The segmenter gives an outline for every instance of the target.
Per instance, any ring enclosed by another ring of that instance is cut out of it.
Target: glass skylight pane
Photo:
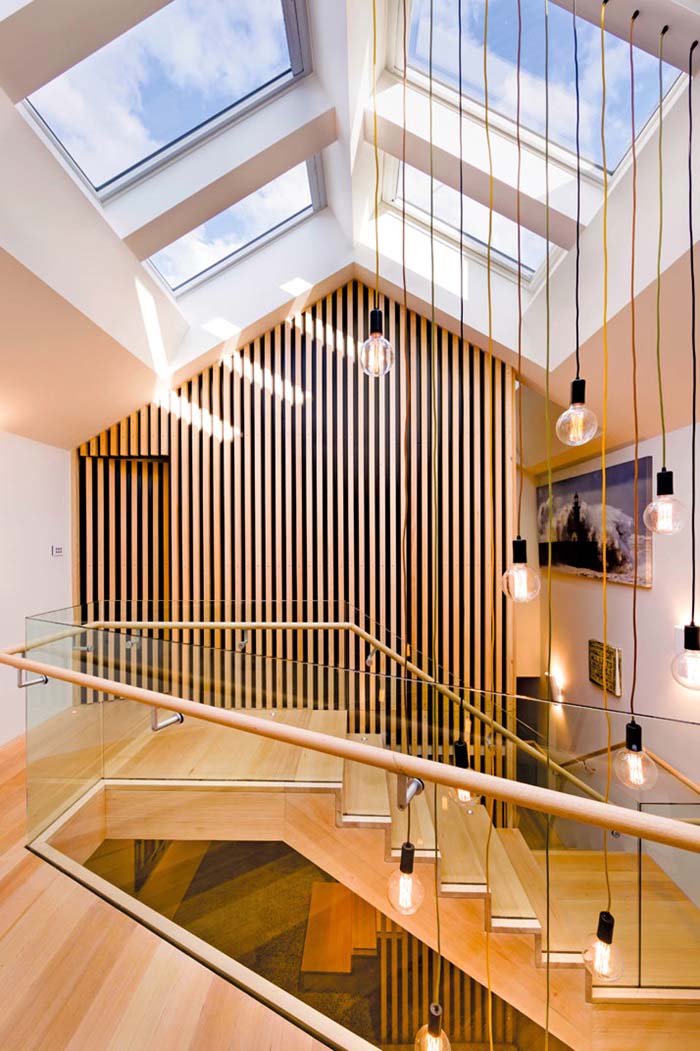
[[[177,240],[151,257],[151,261],[174,290],[272,232],[281,225],[313,208],[307,165],[302,163],[235,204],[230,208]]]
[[[281,0],[173,0],[169,4],[33,94],[29,101],[97,189],[193,130],[278,79],[292,75]]]
[[[556,4],[549,5],[550,53],[550,137],[556,143],[575,151],[576,113],[573,22],[571,13]],[[516,116],[517,5],[514,0],[489,0],[489,102],[494,111],[514,120]],[[521,118],[523,126],[542,134],[545,128],[544,55],[544,6],[542,0],[522,0],[522,47]],[[581,149],[584,156],[600,166],[603,162],[600,135],[601,88],[600,29],[581,18],[577,19],[581,96]],[[631,145],[628,44],[609,33],[606,38],[607,103],[606,108],[606,140],[608,169],[614,169]],[[484,102],[483,56],[484,0],[471,0],[463,6],[462,45],[463,93],[479,102]],[[452,87],[458,88],[458,5],[451,0],[434,0],[433,71],[435,78]],[[658,61],[646,52],[635,49],[636,112],[637,125],[640,130],[658,106]],[[414,0],[409,47],[409,65],[428,75],[430,0]],[[669,90],[679,71],[664,65],[664,90]]]
[[[459,237],[460,221],[460,192],[435,180],[434,185],[434,214],[436,220],[452,228],[456,237]],[[472,240],[484,246],[488,243],[489,208],[464,195],[463,200],[463,215],[465,240]],[[494,211],[493,218],[492,247],[493,251],[517,263],[517,224]],[[428,217],[430,213],[430,177],[422,171],[406,165],[406,204],[418,209]],[[523,268],[535,272],[546,257],[546,239],[522,227],[521,232],[521,255]],[[402,177],[399,169],[398,193],[400,198],[402,190]]]

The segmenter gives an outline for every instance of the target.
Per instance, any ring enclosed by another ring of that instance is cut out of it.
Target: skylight
[[[228,264],[244,250],[277,233],[313,210],[313,199],[307,163],[302,163],[256,191],[202,225],[186,234],[151,257],[151,262],[174,291],[181,290],[195,279]]]
[[[557,144],[575,151],[576,110],[573,23],[571,13],[553,3],[549,7],[550,53],[550,136]],[[517,11],[513,0],[491,0],[489,18],[489,102],[494,111],[514,120],[516,116]],[[522,0],[522,44],[521,117],[523,126],[542,134],[545,129],[544,66],[544,12],[542,0]],[[607,160],[609,169],[614,169],[631,146],[628,44],[608,33],[606,37],[607,106],[606,110]],[[586,158],[601,166],[600,119],[601,97],[600,29],[580,17],[577,22],[581,94],[581,151]],[[458,87],[458,5],[451,0],[433,0],[434,20],[433,49],[433,77],[453,88]],[[478,102],[484,102],[483,71],[484,0],[472,0],[463,7],[462,45],[463,93]],[[635,49],[636,113],[638,129],[652,116],[658,106],[658,62],[652,55]],[[414,0],[409,47],[409,65],[427,76],[429,68],[430,0]],[[669,90],[679,72],[667,64],[664,68],[664,90]]]
[[[174,0],[33,94],[28,101],[97,191],[217,118],[287,82],[301,69],[299,64],[300,42],[288,36],[281,0]]]
[[[460,227],[460,196],[458,191],[435,180],[433,197],[435,222],[448,228],[450,234],[458,238]],[[463,200],[463,217],[466,245],[470,241],[483,249],[488,243],[489,208],[464,195]],[[421,213],[421,218],[428,219],[430,214],[430,178],[426,173],[406,165],[406,205]],[[493,218],[492,249],[498,255],[517,264],[517,224],[494,211]],[[521,254],[523,271],[535,272],[546,257],[546,240],[523,227],[521,231]],[[395,205],[401,206],[402,180],[400,165]]]

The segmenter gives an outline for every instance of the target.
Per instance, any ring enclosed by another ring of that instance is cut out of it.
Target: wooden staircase
[[[551,889],[548,908],[545,851],[531,849],[519,828],[499,828],[492,825],[487,808],[482,803],[469,809],[459,806],[444,787],[437,788],[437,810],[434,785],[427,785],[424,792],[412,800],[411,839],[416,848],[416,862],[436,862],[440,896],[446,898],[468,898],[484,900],[484,929],[492,933],[532,935],[535,965],[584,969],[581,952],[604,897],[602,852],[565,848],[555,835],[550,853]],[[658,988],[639,989],[635,973],[638,958],[636,901],[625,930],[624,917],[618,917],[618,936],[624,943],[628,969],[617,985],[595,987],[586,973],[586,997],[592,1003],[700,1003],[700,992],[681,987],[696,964],[700,974],[700,912],[650,858],[645,859],[657,899],[662,892],[683,900],[673,918],[682,927],[688,919],[699,930],[693,962],[679,958],[676,980],[667,967],[659,977]],[[407,812],[397,809],[395,776],[354,763],[345,763],[337,824],[343,827],[384,829],[386,859],[397,861],[407,834]],[[619,885],[619,896],[629,901],[636,875],[637,854],[617,852],[611,854],[612,879]],[[379,735],[363,737],[380,746]],[[549,928],[551,945],[545,942]]]

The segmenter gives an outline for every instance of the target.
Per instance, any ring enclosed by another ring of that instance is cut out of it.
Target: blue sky
[[[95,186],[99,186],[289,69],[290,61],[280,0],[175,0],[35,93],[30,100]]]
[[[556,4],[549,4],[550,62],[550,133],[553,140],[574,150],[576,105],[572,14]],[[489,0],[489,102],[494,111],[516,118],[517,0]],[[523,30],[521,90],[522,125],[539,132],[544,132],[544,0],[522,0],[522,20]],[[629,44],[606,33],[606,63],[607,85],[606,130],[608,168],[615,168],[631,144],[629,85]],[[581,99],[581,146],[583,155],[599,164],[602,160],[600,136],[601,85],[600,30],[579,17],[578,28]],[[462,0],[462,57],[464,94],[483,102],[483,56],[484,0]],[[433,0],[434,16],[433,51],[434,76],[455,86],[458,82],[458,0]],[[637,48],[635,53],[636,115],[640,130],[658,105],[658,60]],[[426,73],[429,56],[430,0],[414,0],[409,57],[409,62]],[[669,88],[678,75],[675,69],[664,67],[664,90]]]

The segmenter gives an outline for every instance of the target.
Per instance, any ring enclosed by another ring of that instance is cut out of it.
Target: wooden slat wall
[[[380,968],[380,1041],[382,1045],[408,1050],[414,1046],[416,1032],[427,1022],[429,1005],[433,1002],[437,953],[382,914],[378,914],[378,952]],[[438,1001],[443,1005],[443,1028],[448,1034],[453,1047],[489,1047],[489,1013],[487,989],[448,961],[442,960]],[[513,1047],[517,1038],[517,1014],[510,1005],[495,995],[492,999],[493,1042],[496,1047]]]
[[[440,328],[436,335],[437,473],[433,481],[430,322],[387,299],[383,304],[396,354],[396,367],[382,381],[365,378],[357,363],[357,350],[366,333],[371,293],[363,284],[352,282],[180,386],[161,404],[149,404],[78,449],[80,601],[110,600],[110,608],[142,615],[149,599],[174,615],[215,617],[237,600],[235,616],[300,615],[329,618],[347,615],[342,603],[355,607],[363,625],[399,649],[408,638],[415,660],[433,672],[433,601],[435,597],[437,672],[444,681],[500,690],[511,688],[511,621],[499,584],[512,531],[513,451],[513,374],[509,367]],[[428,754],[433,716],[438,716],[444,748],[454,736],[455,711],[440,698],[436,713],[425,690],[408,689],[411,718],[406,740],[397,710],[402,701],[397,683],[366,673],[366,653],[358,641],[329,634],[314,637],[261,635],[250,640],[246,650],[361,670],[355,677],[254,657],[234,661],[232,632],[185,638],[167,664],[190,684],[190,694],[217,704],[232,703],[231,674],[254,704],[307,704],[351,708],[351,730],[384,733],[389,743]],[[406,397],[405,344],[409,350],[413,404],[411,431],[411,598],[408,625],[402,616],[401,533],[404,493],[402,434]],[[473,727],[477,766],[485,763],[482,733]],[[494,656],[490,657],[491,612],[495,623]],[[396,671],[377,658],[372,671]],[[498,750],[498,767],[505,763],[505,750]]]

